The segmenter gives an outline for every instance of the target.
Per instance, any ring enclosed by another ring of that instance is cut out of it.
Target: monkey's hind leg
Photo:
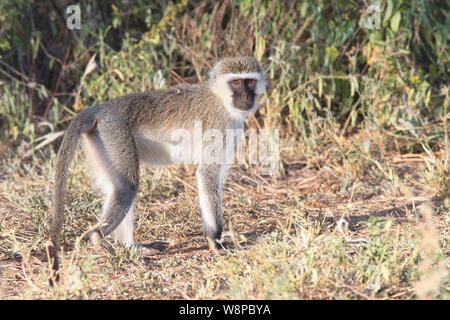
[[[86,156],[97,186],[105,196],[105,200],[98,226],[90,235],[91,239],[95,244],[101,240],[101,236],[106,236],[113,233],[115,239],[115,243],[119,243],[127,247],[135,246],[133,237],[134,225],[134,202],[138,187],[139,164],[137,151],[134,139],[129,129],[123,126],[118,122],[108,119],[106,120],[100,120],[97,128],[92,132],[85,135],[83,143]]]
[[[198,193],[201,213],[203,224],[203,230],[210,249],[216,251],[222,235],[223,226],[222,219],[222,179],[223,181],[222,172],[222,167],[219,165],[200,165],[197,170],[196,174],[198,186]]]

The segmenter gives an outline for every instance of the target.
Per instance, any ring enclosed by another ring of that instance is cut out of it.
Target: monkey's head
[[[255,111],[258,107],[257,98],[264,93],[266,86],[266,81],[261,67],[255,59],[247,56],[222,59],[217,62],[209,74],[209,86],[214,93],[221,98],[226,108],[231,115],[236,118],[240,118],[244,117],[249,113]]]

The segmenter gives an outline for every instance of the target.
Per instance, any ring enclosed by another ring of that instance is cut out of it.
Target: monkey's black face
[[[228,82],[232,92],[233,106],[241,110],[246,111],[252,108],[254,104],[255,100],[255,96],[256,80],[250,79],[235,79]]]

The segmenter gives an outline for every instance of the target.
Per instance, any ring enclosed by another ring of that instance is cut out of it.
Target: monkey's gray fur
[[[169,133],[174,129],[182,129],[192,132],[195,121],[201,121],[203,131],[215,129],[223,132],[228,129],[243,129],[243,123],[247,116],[258,108],[257,99],[265,90],[266,81],[259,63],[252,57],[234,57],[221,60],[215,64],[206,83],[172,88],[121,97],[84,110],[73,119],[65,133],[56,161],[55,184],[49,241],[47,246],[54,279],[58,280],[58,254],[61,230],[64,220],[64,200],[69,163],[77,143],[81,138],[84,151],[96,183],[104,195],[105,201],[101,218],[90,235],[92,241],[97,242],[104,236],[113,233],[117,242],[127,246],[140,246],[133,241],[134,201],[138,190],[140,161],[153,167],[173,163],[172,147],[177,144],[172,141]],[[208,164],[200,163],[196,172],[204,233],[210,247],[214,250],[222,232],[222,187],[228,166],[224,161],[220,164]]]

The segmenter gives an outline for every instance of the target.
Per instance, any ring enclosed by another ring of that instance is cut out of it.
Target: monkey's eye
[[[240,80],[233,80],[232,83],[234,86],[238,86],[240,84]]]
[[[254,85],[255,81],[252,79],[248,79],[246,80],[247,84],[247,85],[252,86]]]

